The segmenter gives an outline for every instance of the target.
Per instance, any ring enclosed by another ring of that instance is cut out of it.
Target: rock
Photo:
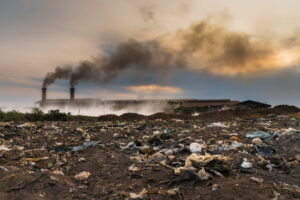
[[[81,172],[77,174],[74,176],[75,180],[80,181],[82,181],[88,179],[91,175],[91,173],[89,172],[84,171],[82,172]]]

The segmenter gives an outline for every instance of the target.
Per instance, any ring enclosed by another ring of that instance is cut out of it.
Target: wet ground
[[[147,118],[133,114],[127,114],[122,117],[108,116],[100,118],[98,122],[75,121],[71,122],[0,122],[0,199],[40,200],[44,199],[83,200],[96,199],[198,199],[223,199],[268,199],[273,200],[300,199],[300,121],[297,114],[261,112],[241,117],[228,117],[228,113],[221,112],[192,118],[186,117],[170,116],[159,114]]]

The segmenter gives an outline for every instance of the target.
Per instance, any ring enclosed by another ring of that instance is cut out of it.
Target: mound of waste
[[[287,114],[268,114],[261,117],[251,117],[252,113],[243,118],[235,116],[240,112],[232,111],[217,112],[217,117],[210,114],[188,118],[174,116],[160,113],[147,117],[138,114],[128,113],[120,116],[110,115],[101,116],[98,121],[36,122],[0,122],[0,199],[21,199],[25,200],[40,199],[52,200],[63,199],[69,200],[74,199],[90,200],[97,199],[154,199],[158,200],[173,199],[182,199],[186,200],[201,199],[227,200],[232,199],[254,199],[263,200],[300,199],[300,119]],[[285,107],[273,108],[279,110]]]

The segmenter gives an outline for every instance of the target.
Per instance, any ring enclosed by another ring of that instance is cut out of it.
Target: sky
[[[300,0],[255,0],[249,1],[229,0],[89,0],[0,0],[0,107],[19,106],[31,106],[41,98],[41,89],[44,79],[48,72],[53,72],[57,66],[69,66],[76,70],[85,60],[98,68],[91,79],[81,78],[76,86],[76,97],[81,98],[125,99],[160,98],[197,98],[202,99],[227,98],[240,101],[250,99],[275,105],[284,104],[300,106],[300,82],[299,59],[300,41],[299,36]],[[132,62],[120,69],[110,71],[115,59],[119,64],[120,55],[130,57],[132,41],[134,41],[151,56],[150,61]],[[57,80],[48,87],[48,98],[69,98],[69,80]],[[108,59],[107,71],[101,71],[103,64],[102,58]],[[109,81],[104,81],[98,75],[99,69],[102,76],[109,77]]]

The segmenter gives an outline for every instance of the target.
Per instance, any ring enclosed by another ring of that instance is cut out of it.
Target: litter
[[[256,138],[265,139],[273,137],[278,134],[276,133],[272,133],[261,131],[257,131],[253,132],[249,132],[246,134],[246,138]]]
[[[258,154],[265,156],[270,156],[274,154],[275,152],[276,154],[276,151],[270,147],[258,145],[255,145],[255,148]]]
[[[205,171],[205,170],[202,166],[202,168],[198,173],[200,180],[207,180],[211,178],[211,175]]]
[[[198,143],[191,143],[189,148],[191,153],[200,153],[202,151],[203,145],[202,145]]]
[[[252,177],[251,177],[248,179],[254,182],[261,183],[265,182],[264,181],[264,180],[260,178]]]
[[[241,167],[247,169],[252,168],[253,164],[249,162],[248,161],[245,157],[244,160],[242,164],[241,163]]]
[[[82,181],[88,179],[91,175],[91,173],[89,172],[84,171],[82,172],[81,172],[75,175],[74,178],[75,180]]]
[[[261,145],[263,143],[261,139],[259,138],[254,138],[253,140],[252,138],[252,143],[257,145]]]
[[[12,149],[10,149],[4,145],[0,145],[0,151],[10,151]]]
[[[210,124],[209,123],[208,127],[219,127],[226,128],[229,126],[224,123],[220,122],[215,122]]]
[[[100,141],[91,141],[89,142],[84,142],[82,145],[71,147],[71,151],[75,152],[77,151],[82,150],[89,147],[98,146],[96,145],[100,144]]]
[[[136,172],[140,171],[140,168],[135,166],[134,164],[130,166],[129,166],[128,170],[132,172]]]

